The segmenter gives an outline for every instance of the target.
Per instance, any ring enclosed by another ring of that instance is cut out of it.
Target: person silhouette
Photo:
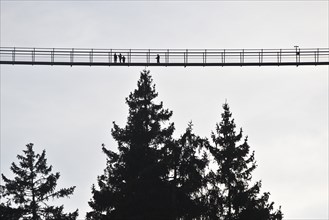
[[[156,59],[157,63],[160,63],[160,58],[159,54],[157,54]]]
[[[114,63],[117,63],[117,55],[118,54],[114,53]]]
[[[122,56],[122,62],[125,63],[125,56]]]
[[[119,56],[119,61],[121,64],[122,60],[122,56],[121,53],[117,56]]]

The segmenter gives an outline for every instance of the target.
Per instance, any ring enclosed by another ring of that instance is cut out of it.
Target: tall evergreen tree
[[[207,140],[201,138],[193,133],[192,123],[189,124],[185,132],[175,143],[171,152],[173,160],[171,163],[172,167],[171,183],[173,184],[173,212],[176,219],[195,219],[203,216],[207,208],[204,203],[204,194],[203,190],[205,189],[207,183],[205,177],[206,168],[208,163],[208,158],[203,146],[207,145]]]
[[[107,156],[107,167],[102,175],[98,177],[98,190],[94,185],[92,188],[93,199],[88,203],[93,210],[87,214],[87,219],[165,219],[167,220],[172,218],[171,210],[167,208],[171,206],[171,188],[167,178],[169,170],[169,166],[166,162],[168,151],[168,147],[172,142],[172,134],[174,130],[174,124],[169,122],[172,112],[163,108],[163,104],[154,104],[155,99],[158,95],[155,90],[149,71],[144,70],[141,74],[135,91],[130,94],[126,101],[129,107],[129,114],[125,128],[121,128],[114,123],[114,127],[112,130],[112,136],[118,143],[118,152],[113,152],[103,147],[103,151]]]
[[[1,187],[1,193],[3,198],[7,199],[7,203],[2,203],[0,207],[1,211],[1,219],[15,219],[22,218],[26,220],[39,220],[43,219],[50,220],[75,220],[78,214],[78,210],[72,213],[63,214],[63,206],[56,207],[47,204],[49,199],[61,198],[62,197],[67,197],[73,194],[75,187],[65,188],[56,191],[57,181],[60,177],[60,173],[51,173],[52,169],[52,166],[47,166],[45,150],[40,154],[35,154],[33,148],[33,144],[26,145],[27,149],[23,151],[25,155],[17,155],[17,157],[20,161],[18,165],[12,162],[11,169],[15,176],[13,180],[9,179],[2,174],[5,185]]]
[[[261,196],[259,196],[261,185],[260,181],[250,186],[251,176],[252,171],[256,168],[256,163],[254,159],[254,152],[250,153],[250,148],[247,142],[247,136],[241,144],[242,134],[242,129],[237,133],[235,130],[236,126],[228,105],[226,102],[223,106],[224,112],[220,123],[216,125],[216,132],[211,135],[214,146],[210,146],[209,149],[217,163],[218,169],[216,172],[210,173],[210,182],[212,187],[208,198],[218,206],[210,205],[209,213],[212,215],[212,219],[237,220],[257,219],[260,220],[281,220],[283,215],[280,210],[273,211],[273,203],[268,203],[269,193],[265,193]]]

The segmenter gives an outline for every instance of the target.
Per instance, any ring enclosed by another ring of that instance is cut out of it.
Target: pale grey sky
[[[219,120],[222,110],[221,106],[227,99],[238,127],[242,127],[256,156],[258,167],[254,174],[254,180],[263,180],[263,190],[271,193],[270,200],[275,202],[276,208],[281,204],[286,219],[328,219],[328,66],[290,67],[198,67],[183,68],[169,67],[150,67],[159,96],[159,101],[164,101],[164,107],[174,111],[172,119],[176,127],[175,136],[182,134],[191,119],[197,134],[207,138]],[[329,1],[37,1],[1,1],[1,46],[107,48],[192,48],[228,48],[293,48],[296,44],[303,48],[329,47],[328,24]],[[81,219],[89,209],[87,202],[91,197],[91,187],[105,167],[105,156],[101,151],[101,143],[114,150],[117,146],[110,134],[113,120],[124,127],[128,113],[125,98],[135,89],[141,67],[66,67],[44,66],[9,66],[1,65],[1,172],[9,176],[10,163],[16,161],[16,155],[21,153],[27,143],[33,142],[37,151],[46,150],[49,164],[61,173],[60,186],[78,186],[72,198],[60,200],[69,211],[79,207]]]

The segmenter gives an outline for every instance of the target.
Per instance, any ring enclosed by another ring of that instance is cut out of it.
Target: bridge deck
[[[66,65],[73,66],[77,65],[84,66],[265,66],[308,65],[329,65],[329,48],[309,48],[303,49],[298,47],[289,49],[88,49],[66,48],[34,48],[0,47],[0,64],[29,65]]]

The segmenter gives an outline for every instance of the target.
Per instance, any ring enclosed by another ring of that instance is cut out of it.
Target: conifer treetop
[[[20,212],[24,217],[31,216],[33,217],[30,219],[39,219],[42,217],[49,219],[75,219],[78,214],[78,210],[72,213],[64,214],[63,212],[63,206],[57,207],[47,204],[50,199],[68,197],[74,193],[75,186],[56,190],[57,182],[60,176],[60,172],[52,173],[52,166],[47,165],[46,153],[44,149],[41,154],[36,154],[33,149],[33,144],[31,143],[26,145],[27,150],[23,150],[24,155],[17,155],[19,162],[17,165],[14,161],[10,168],[16,177],[14,179],[10,179],[2,174],[2,178],[5,184],[3,187],[2,197],[7,198],[7,204],[13,205],[12,211]]]

